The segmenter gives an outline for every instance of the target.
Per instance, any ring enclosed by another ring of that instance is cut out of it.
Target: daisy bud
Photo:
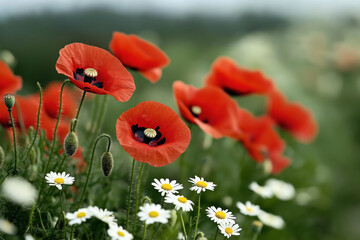
[[[32,165],[35,165],[36,161],[36,153],[33,147],[32,147],[29,152],[29,156],[28,154],[30,162]]]
[[[12,108],[15,104],[15,96],[12,94],[6,94],[4,97],[4,102],[6,106],[8,109],[12,109]]]
[[[252,231],[256,234],[260,234],[261,230],[262,230],[263,224],[261,221],[256,220],[252,222]]]
[[[175,209],[174,209],[170,211],[170,226],[173,226],[171,227],[175,226],[177,219],[177,213]]]
[[[107,151],[107,152],[104,153],[101,158],[101,165],[103,173],[105,176],[109,176],[111,173],[113,169],[114,164],[113,157],[111,153]]]
[[[75,132],[70,131],[67,135],[64,141],[64,149],[67,156],[71,156],[74,155],[77,150],[78,146],[78,139],[76,134],[75,133]]]
[[[2,147],[0,145],[0,170],[4,162],[5,158],[5,154]]]

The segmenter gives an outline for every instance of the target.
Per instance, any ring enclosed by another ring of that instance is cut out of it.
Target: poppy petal
[[[162,74],[162,69],[160,68],[154,68],[152,69],[140,71],[138,72],[142,75],[147,79],[151,81],[149,82],[155,83],[161,78]]]
[[[6,63],[0,60],[0,80],[1,78],[0,85],[0,95],[2,98],[5,94],[9,93],[13,93],[22,88],[22,78],[13,74],[11,70],[7,65]]]

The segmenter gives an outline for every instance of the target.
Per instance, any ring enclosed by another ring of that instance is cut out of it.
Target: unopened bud
[[[170,211],[170,226],[173,227],[174,227],[177,221],[177,213],[175,209],[174,209]]]
[[[0,145],[0,170],[4,162],[5,158],[5,154],[2,147]]]
[[[271,174],[272,170],[272,162],[268,159],[267,159],[263,162],[262,166],[264,174],[267,175]]]
[[[32,137],[34,133],[34,129],[33,126],[30,126],[28,131],[28,135],[31,137]]]
[[[38,170],[37,165],[32,165],[30,168],[29,180],[31,181],[31,182],[36,180],[38,177]]]
[[[73,133],[72,131],[68,133],[64,141],[64,149],[67,156],[71,156],[74,155],[77,150],[78,146],[78,140],[77,136],[74,131]]]
[[[29,152],[29,156],[28,154],[30,162],[33,166],[36,162],[36,153],[34,148],[32,147]]]
[[[12,94],[8,94],[4,95],[4,102],[5,104],[8,109],[12,109],[12,108],[15,104],[15,96]]]
[[[262,229],[263,225],[263,223],[261,221],[256,220],[252,222],[252,230],[254,233],[258,235],[258,233],[259,235]]]
[[[113,169],[114,163],[112,154],[110,152],[106,152],[102,155],[101,160],[101,165],[103,173],[105,176],[109,176],[111,173]]]

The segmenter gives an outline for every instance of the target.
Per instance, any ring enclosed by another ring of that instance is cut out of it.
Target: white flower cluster
[[[265,184],[264,186],[260,186],[257,182],[252,182],[249,186],[250,189],[257,194],[264,198],[270,198],[274,196],[281,200],[285,200],[283,201],[289,200],[293,198],[295,194],[295,190],[294,186],[290,184],[280,180],[274,179],[268,179]]]

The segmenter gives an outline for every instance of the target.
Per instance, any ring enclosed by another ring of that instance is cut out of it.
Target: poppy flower
[[[52,82],[48,85],[47,85],[43,92],[43,103],[44,109],[48,115],[52,118],[57,119],[60,105],[60,94],[62,83],[60,82]],[[66,85],[63,90],[62,103],[62,109],[61,116],[70,119],[74,118],[76,114],[76,106],[75,102],[77,102],[78,95],[68,87]]]
[[[151,101],[145,101],[121,114],[116,123],[116,129],[117,137],[124,150],[136,160],[140,162],[147,163],[155,167],[160,167],[171,163],[177,159],[186,149],[189,144],[191,136],[189,128],[171,108],[163,104]]]
[[[60,55],[56,64],[56,69],[58,73],[66,75],[71,81],[75,85],[82,90],[102,95],[106,94],[111,95],[118,101],[125,102],[129,100],[135,90],[134,80],[132,76],[117,58],[105,50],[97,47],[79,43],[73,43],[65,46],[59,53]]]
[[[291,133],[298,141],[306,143],[312,141],[316,137],[317,133],[317,125],[312,113],[307,109],[298,103],[294,103],[288,102],[283,94],[278,91],[273,91],[270,95],[269,93],[267,109],[268,113],[279,126],[285,129]]]
[[[285,149],[285,142],[281,138],[274,128],[274,123],[270,117],[266,116],[259,117],[255,117],[250,113],[245,110],[239,108],[238,112],[240,121],[239,122],[239,126],[241,130],[242,136],[238,139],[241,141],[251,157],[257,162],[261,163],[266,159],[270,160],[272,164],[272,173],[278,173],[290,164],[290,162],[288,158],[282,156]]]
[[[0,60],[0,80],[1,78],[0,85],[0,95],[2,99],[4,95],[8,93],[13,93],[22,88],[22,78],[13,74],[11,70],[6,64],[6,63]]]
[[[237,111],[238,107],[236,102],[228,95],[220,89],[212,86],[208,86],[198,89],[192,86],[187,85],[180,81],[176,81],[173,85],[173,89],[176,102],[179,108],[181,115],[189,122],[197,125],[205,132],[215,138],[220,138],[224,136],[237,137],[239,131],[238,124]]]
[[[161,77],[162,73],[162,69],[170,63],[170,61],[168,57],[163,51],[153,44],[133,34],[127,35],[123,33],[118,32],[114,32],[109,46],[114,55],[127,67],[134,69],[140,72],[143,76],[149,80],[154,83],[158,81]]]
[[[211,71],[205,80],[206,85],[210,85],[215,86],[221,88],[229,94],[232,95],[262,94],[268,93],[273,87],[271,80],[267,78],[259,71],[253,71],[242,68],[237,66],[236,62],[229,58],[225,57],[219,57],[212,65]]]

